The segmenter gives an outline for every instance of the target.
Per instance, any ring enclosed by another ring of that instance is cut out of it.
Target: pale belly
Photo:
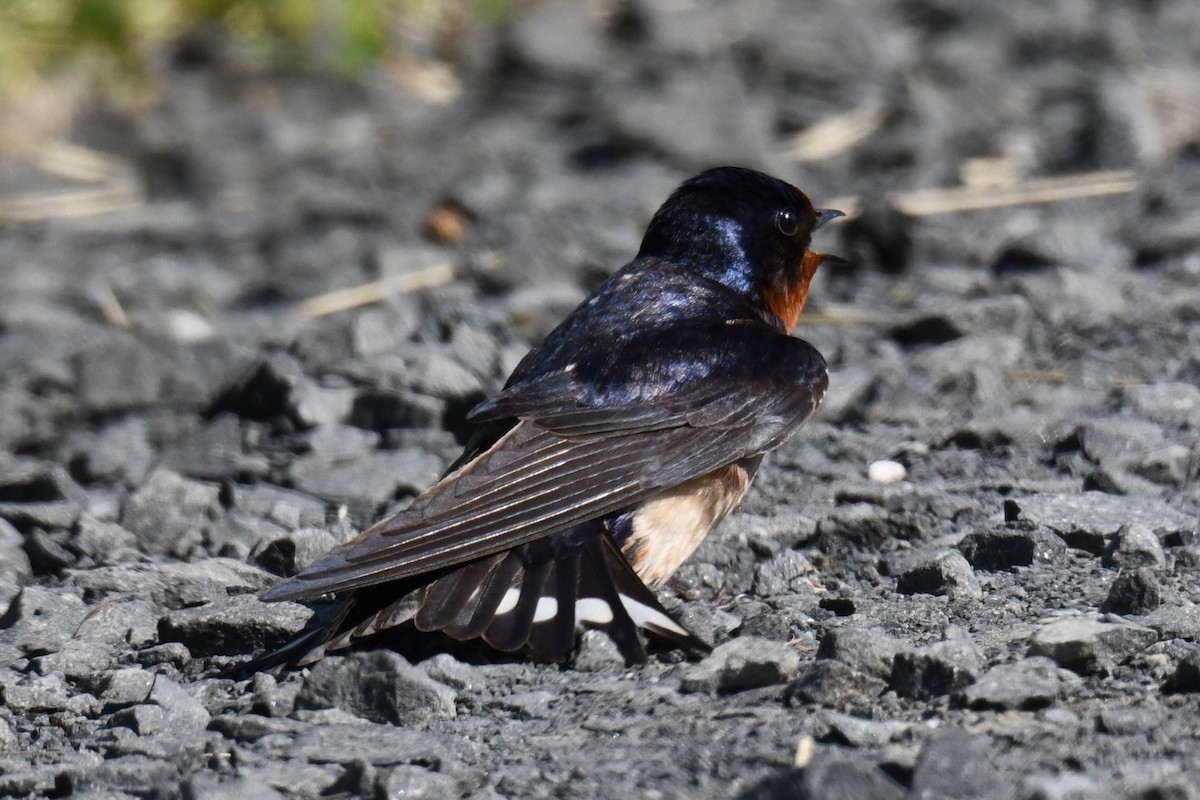
[[[635,571],[648,586],[655,587],[666,581],[692,553],[712,527],[737,506],[752,481],[760,460],[756,456],[717,470],[664,491],[642,505],[632,519],[632,532],[623,549]]]

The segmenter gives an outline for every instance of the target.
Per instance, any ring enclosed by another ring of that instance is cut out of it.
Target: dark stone
[[[375,722],[406,726],[419,725],[435,719],[452,719],[456,716],[454,690],[434,681],[395,652],[378,650],[327,657],[314,666],[306,677],[296,701],[299,708],[338,708]]]
[[[280,646],[303,631],[312,612],[294,603],[263,603],[251,595],[238,595],[200,606],[184,608],[169,612],[159,621],[158,634],[161,641],[183,643],[195,656],[223,655],[250,653]]]
[[[861,672],[885,680],[890,678],[895,656],[905,645],[879,628],[845,627],[829,630],[821,640],[816,655],[817,659],[835,659]]]
[[[101,414],[147,407],[160,402],[175,368],[171,360],[163,353],[131,337],[120,336],[93,344],[79,354],[75,364],[77,397],[83,409],[88,413]]]
[[[157,675],[152,682],[150,691],[142,704],[130,706],[114,714],[112,723],[129,727],[141,736],[145,736],[185,730],[202,731],[208,726],[211,717],[206,708],[183,687],[165,676]]]
[[[954,696],[955,702],[973,709],[1020,710],[1036,710],[1053,704],[1072,688],[1078,685],[1081,680],[1073,673],[1059,668],[1048,658],[1031,656],[1014,663],[995,666],[984,673],[972,684]]]
[[[1070,546],[1100,555],[1108,542],[1123,526],[1140,522],[1161,538],[1168,535],[1179,536],[1195,527],[1194,519],[1157,499],[1143,496],[1121,497],[1099,492],[1086,492],[1082,494],[1041,494],[1016,499],[1021,508],[1021,519],[1049,528],[1062,537]]]
[[[144,551],[154,554],[185,554],[201,541],[203,527],[223,514],[218,486],[190,480],[168,470],[156,469],[139,489],[129,496],[121,516],[121,525],[139,538]]]
[[[274,354],[263,359],[248,370],[216,399],[210,409],[210,413],[230,412],[243,419],[266,421],[286,416],[291,412],[295,388],[311,383],[296,360],[292,357],[280,354]]]
[[[77,521],[87,496],[62,468],[30,459],[0,454],[0,519],[4,519],[20,530],[26,530],[36,526],[45,529],[69,528]]]
[[[814,591],[809,579],[816,572],[811,563],[800,553],[791,549],[782,551],[773,557],[757,566],[752,586],[752,592],[760,597],[769,598],[789,594],[802,593],[812,596]]]
[[[142,557],[139,546],[139,541],[135,535],[114,522],[106,522],[84,514],[77,523],[74,534],[69,541],[70,548],[80,554],[80,566],[91,568],[103,565],[110,565],[135,560]]]
[[[1200,692],[1200,647],[1194,647],[1179,662],[1174,672],[1168,681],[1165,688],[1169,691],[1184,693],[1193,693]]]
[[[53,713],[66,711],[70,690],[61,674],[43,675],[27,675],[19,677],[10,672],[0,673],[0,704],[4,707],[23,714],[38,713]]]
[[[216,732],[236,742],[253,743],[266,736],[278,735],[293,736],[307,724],[293,719],[263,716],[258,714],[228,713],[214,716],[208,725],[208,729]]]
[[[237,477],[243,460],[242,431],[239,419],[231,414],[222,413],[163,448],[159,466],[186,477],[207,480],[233,479]]]
[[[1040,528],[1020,528],[1013,526],[970,533],[959,542],[958,549],[976,570],[1001,571],[1037,563],[1057,563],[1066,551],[1066,546],[1062,539]]]
[[[1028,654],[1046,656],[1061,666],[1081,674],[1085,674],[1106,670],[1158,641],[1158,633],[1151,629],[1129,624],[1121,624],[1084,617],[1066,617],[1043,625],[1033,636]]]
[[[820,659],[802,667],[797,679],[789,685],[786,694],[791,702],[813,703],[829,708],[844,708],[852,706],[869,706],[888,687],[884,681],[836,660]]]
[[[256,484],[250,485],[238,484],[233,487],[232,507],[247,514],[264,518],[286,529],[291,530],[323,525],[326,521],[326,504],[319,499],[302,493],[267,484]]]
[[[738,800],[900,800],[907,796],[905,789],[871,761],[866,753],[860,755],[846,752],[842,748],[824,747],[817,750],[803,768],[789,771],[766,780],[739,795]]]
[[[1160,569],[1166,566],[1166,556],[1158,536],[1145,525],[1135,523],[1122,526],[1116,533],[1106,547],[1102,556],[1102,565],[1111,568],[1128,568],[1147,567]]]
[[[1145,567],[1122,571],[1113,580],[1105,600],[1099,608],[1102,612],[1126,615],[1135,615],[1146,614],[1158,608],[1162,601],[1160,583],[1154,572]]]
[[[130,595],[169,609],[197,606],[214,601],[226,601],[233,595],[255,592],[274,582],[272,576],[257,568],[232,559],[212,558],[189,563],[135,563],[115,565],[72,573],[69,584],[80,591],[90,604],[112,597],[125,599]]]
[[[72,475],[84,483],[123,481],[135,485],[143,479],[151,467],[155,454],[148,437],[147,423],[137,416],[118,420],[105,427],[98,433],[76,438],[70,448],[69,462]]]
[[[377,796],[387,798],[403,798],[407,800],[441,800],[461,795],[458,781],[450,775],[443,774],[427,767],[414,765],[399,765],[394,767],[385,774],[379,776],[376,783]]]
[[[269,573],[282,577],[291,577],[335,546],[340,543],[326,528],[304,528],[268,542],[253,553],[252,562]]]
[[[953,693],[966,687],[977,680],[982,671],[983,661],[979,651],[972,642],[962,636],[956,636],[912,650],[896,654],[889,685],[899,696],[925,700]]]
[[[1191,605],[1187,606],[1166,605],[1160,607],[1136,621],[1158,632],[1160,641],[1172,639],[1200,640],[1200,606]]]
[[[699,664],[689,670],[682,680],[681,689],[686,692],[731,692],[785,683],[794,678],[800,665],[800,658],[795,649],[786,644],[750,636],[741,636],[719,646]]]
[[[946,595],[954,599],[980,599],[983,593],[969,563],[958,551],[946,551],[925,558],[901,572],[897,580],[897,591],[903,594],[915,594]]]
[[[359,458],[346,461],[325,459],[317,456],[302,457],[293,462],[290,474],[296,488],[329,502],[348,505],[355,516],[370,517],[376,515],[388,503],[402,493],[415,495],[432,483],[440,473],[443,464],[439,458],[419,450],[372,451]]]
[[[913,318],[893,326],[890,333],[892,339],[903,346],[908,347],[943,344],[962,337],[965,333],[957,323],[941,313],[922,313]]]
[[[25,536],[25,552],[35,575],[56,575],[75,563],[76,557],[66,549],[60,541],[67,537],[52,535],[36,527]]]
[[[875,505],[859,504],[836,511],[818,521],[817,534],[821,549],[829,554],[851,551],[877,552],[884,543],[895,539],[906,540],[919,539],[923,534],[923,528],[916,519],[905,515],[891,513]]]
[[[136,667],[118,669],[110,673],[103,682],[98,698],[104,705],[105,712],[110,713],[115,710],[147,702],[150,696],[156,678],[155,673]]]
[[[857,605],[853,599],[848,597],[834,597],[824,596],[819,602],[819,607],[829,611],[840,617],[844,617],[851,616],[857,612]]]
[[[446,410],[446,401],[434,397],[401,390],[388,391],[374,390],[361,393],[354,400],[346,421],[352,425],[368,430],[380,432],[396,428],[431,429],[440,425]]]
[[[829,743],[848,745],[852,747],[868,747],[877,748],[904,734],[911,727],[908,723],[896,721],[884,721],[865,719],[827,710],[818,713],[818,721],[825,725],[828,730],[816,737],[818,741]]]
[[[1170,486],[1183,486],[1192,475],[1192,452],[1188,447],[1178,444],[1165,444],[1160,447],[1152,450],[1139,458],[1130,465],[1130,469],[1136,474],[1155,483]]]
[[[920,752],[913,770],[910,791],[912,797],[933,800],[1009,800],[1012,796],[1008,777],[997,765],[998,748],[987,736],[969,734],[962,730],[942,729],[926,741]]]

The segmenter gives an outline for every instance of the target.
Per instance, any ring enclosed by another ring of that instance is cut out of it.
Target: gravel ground
[[[462,28],[453,53],[457,86],[414,61],[357,86],[305,77],[257,78],[202,42],[169,69],[162,104],[134,119],[92,112],[74,138],[132,163],[146,202],[99,216],[3,224],[0,243],[0,796],[108,798],[390,797],[908,798],[1197,800],[1200,796],[1200,159],[1200,4],[1074,0],[1001,4],[900,0],[816,3],[544,3],[503,30]],[[800,185],[821,205],[856,204],[858,216],[822,231],[820,247],[855,261],[820,273],[801,333],[831,362],[831,390],[813,422],[768,461],[744,504],[699,549],[663,601],[718,647],[699,663],[668,652],[629,670],[603,636],[587,635],[571,668],[503,660],[412,638],[327,659],[311,669],[235,682],[217,673],[304,626],[302,606],[261,604],[254,593],[426,487],[465,439],[463,416],[570,307],[634,253],[648,216],[679,180],[718,162],[760,167]],[[1119,193],[982,209],[939,210],[912,190],[1110,170]],[[325,315],[304,301],[332,290],[416,276],[436,285]],[[12,162],[0,170],[6,198],[54,182]]]

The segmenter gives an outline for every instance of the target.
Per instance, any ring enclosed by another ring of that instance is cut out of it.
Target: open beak
[[[817,217],[813,227],[814,231],[818,229],[830,221],[839,217],[846,216],[842,211],[832,209],[816,210]]]
[[[817,217],[813,227],[814,231],[836,218],[846,216],[843,212],[833,209],[826,209],[824,210],[816,210]],[[820,264],[827,264],[842,265],[849,264],[849,261],[839,256],[828,254],[819,254]]]

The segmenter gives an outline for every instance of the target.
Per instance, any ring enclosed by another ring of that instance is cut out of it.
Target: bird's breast
[[[664,583],[692,553],[712,527],[737,506],[752,481],[761,457],[749,458],[665,490],[643,503],[632,515],[630,536],[622,546],[635,571],[644,582],[653,587]]]

